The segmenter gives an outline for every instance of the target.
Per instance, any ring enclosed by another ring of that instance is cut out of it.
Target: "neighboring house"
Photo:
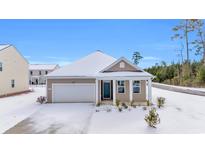
[[[17,50],[14,46],[10,45],[0,45],[0,97],[10,95],[28,91],[29,89],[29,80],[28,71],[29,65],[27,61]]]
[[[46,78],[45,76],[49,73],[59,68],[59,65],[55,64],[30,64],[29,67],[29,83],[33,85],[46,84]]]
[[[101,103],[113,102],[115,104],[117,100],[124,102],[136,102],[140,104],[144,104],[148,100],[151,102],[152,97],[151,84],[153,76],[141,69],[137,66],[133,64],[125,58],[116,59],[112,57],[101,52],[97,51],[71,64],[61,68],[47,75],[47,96],[48,102],[90,102]]]

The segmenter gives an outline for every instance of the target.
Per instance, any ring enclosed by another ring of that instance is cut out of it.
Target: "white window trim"
[[[141,94],[141,81],[139,80],[133,80],[133,84],[132,82],[133,86],[133,94]],[[134,92],[134,87],[139,87],[139,93]],[[134,85],[134,83],[135,81],[139,81],[139,85],[138,86]]]
[[[119,94],[125,94],[126,92],[125,84],[125,80],[117,80],[117,93]],[[119,92],[118,89],[120,87],[124,87],[124,92],[122,93]],[[120,86],[118,85],[118,81],[121,81],[119,82],[124,81],[124,86]]]

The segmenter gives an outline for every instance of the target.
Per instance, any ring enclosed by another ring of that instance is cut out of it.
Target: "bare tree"
[[[188,62],[190,62],[190,58],[189,53],[191,50],[191,48],[189,46],[190,42],[189,41],[189,33],[193,31],[194,30],[193,28],[193,24],[192,26],[193,22],[192,23],[191,19],[183,19],[185,20],[181,20],[179,24],[180,25],[175,26],[172,30],[175,32],[174,36],[170,37],[174,40],[177,39],[185,40],[186,50],[186,62],[190,63]]]
[[[203,20],[198,19],[192,20],[193,24],[194,31],[195,29],[197,33],[197,39],[196,39],[191,43],[193,44],[195,49],[196,49],[196,55],[201,55],[201,54],[203,55],[202,59],[204,66],[205,64],[205,32],[203,28],[204,28],[204,24]]]

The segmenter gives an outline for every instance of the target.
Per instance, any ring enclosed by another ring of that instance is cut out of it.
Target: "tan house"
[[[33,85],[39,85],[46,84],[46,75],[50,73],[59,68],[60,68],[59,65],[55,64],[30,64],[29,67],[29,83]]]
[[[91,102],[100,103],[113,102],[114,105],[117,100],[124,102],[135,102],[140,104],[144,104],[148,99],[151,103],[152,97],[151,84],[153,76],[132,63],[123,57],[118,59],[116,59],[99,51],[97,51],[71,64],[61,68],[47,75],[47,96],[48,102],[58,103],[59,102]]]
[[[24,92],[29,90],[29,83],[28,68],[29,66],[27,61],[17,50],[14,46],[10,45],[0,45],[0,97],[10,95],[19,93]]]

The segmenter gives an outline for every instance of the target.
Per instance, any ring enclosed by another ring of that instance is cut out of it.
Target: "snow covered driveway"
[[[8,97],[0,98],[0,133],[2,133],[4,132],[18,123],[28,117],[42,107],[41,106],[41,105],[36,103],[36,100],[38,96],[45,96],[45,87],[35,87],[34,90],[34,92],[30,92],[30,93],[13,96]]]
[[[37,133],[41,133],[45,134],[54,133],[62,134],[65,133],[70,134],[68,133],[76,134],[87,133],[87,130],[90,123],[90,119],[92,115],[94,108],[94,104],[92,103],[55,103],[53,104],[43,104],[41,109],[40,110],[36,112],[28,118],[21,122],[17,125],[6,132],[7,133],[31,133],[29,134]]]

